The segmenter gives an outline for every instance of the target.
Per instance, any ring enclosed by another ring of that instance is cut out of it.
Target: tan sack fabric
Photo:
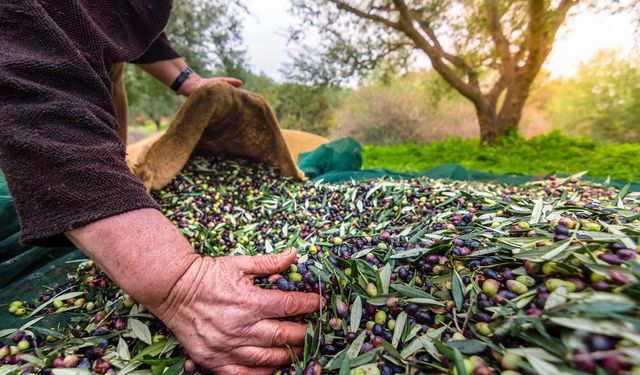
[[[303,131],[287,129],[281,129],[282,134],[293,159],[297,164],[300,154],[312,151],[325,144],[330,143],[327,138]],[[166,133],[161,132],[148,138],[130,145],[127,148],[127,160],[132,170],[134,165],[140,162],[143,154]]]
[[[304,180],[304,174],[298,169],[273,112],[264,99],[247,91],[235,88],[223,82],[211,82],[202,86],[190,96],[181,108],[166,132],[140,144],[133,145],[128,148],[128,163],[134,174],[138,176],[149,190],[160,189],[170,182],[180,171],[193,153],[206,154],[226,154],[251,158],[278,167],[284,176]]]
[[[119,138],[123,141],[125,145],[127,144],[128,116],[128,100],[126,92],[124,79],[125,63],[118,63],[113,66],[110,77],[112,84],[112,94],[118,125],[117,131]]]
[[[312,151],[325,144],[329,143],[328,139],[314,134],[298,130],[282,129],[282,133],[286,143],[293,158],[296,163],[299,161],[299,154]]]

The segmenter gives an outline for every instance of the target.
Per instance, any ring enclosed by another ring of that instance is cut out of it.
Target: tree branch
[[[563,0],[553,13],[553,19],[551,28],[550,33],[553,37],[549,40],[553,41],[556,34],[559,28],[563,23],[570,9],[574,6],[578,4],[579,0]]]
[[[544,0],[529,0],[529,14],[530,22],[527,37],[527,47],[528,55],[523,71],[527,71],[526,75],[536,74],[544,61],[551,52],[557,31],[564,21],[568,12],[573,6],[577,5],[579,0],[562,0],[555,10],[547,12],[544,4]]]
[[[578,4],[579,0],[562,0],[561,4],[552,13],[551,20],[552,18],[551,27],[547,36],[549,44],[553,44],[554,39],[555,41],[556,34],[567,17],[569,10]]]
[[[376,14],[366,12],[362,10],[352,6],[348,4],[343,1],[337,0],[330,0],[328,1],[336,5],[338,9],[351,13],[361,18],[371,20],[376,22],[381,23],[389,27],[399,30],[399,23],[395,22]]]
[[[507,72],[510,74],[513,70],[513,59],[510,50],[510,43],[504,34],[500,21],[500,17],[498,7],[498,0],[486,0],[484,1],[488,22],[488,27],[490,34],[501,60],[502,66],[504,70],[503,74]]]
[[[498,100],[500,96],[504,91],[507,87],[509,83],[507,77],[502,73],[499,78],[489,92],[485,96],[491,107],[494,108],[496,107]]]
[[[443,60],[446,54],[440,46],[435,43],[431,44],[425,37],[418,32],[414,26],[414,19],[404,0],[393,0],[394,5],[400,14],[400,18],[398,22],[400,30],[415,43],[416,47],[424,51],[430,59],[434,69],[459,92],[477,105],[483,105],[483,100],[476,74],[469,75],[470,78],[468,83],[464,82],[451,67],[446,64]]]
[[[476,74],[472,67],[467,64],[458,56],[453,55],[445,51],[441,45],[432,27],[428,23],[423,20],[415,20],[421,28],[429,38],[434,47],[435,48],[441,51],[442,56],[452,64],[463,71],[470,76],[475,76]]]

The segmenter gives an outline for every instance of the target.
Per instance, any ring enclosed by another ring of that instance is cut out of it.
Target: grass
[[[134,123],[130,125],[129,129],[132,130],[149,135],[157,134],[158,130],[155,124],[150,122],[148,123],[142,124]],[[169,123],[163,122],[161,125],[161,129],[159,130],[166,130],[169,124]]]
[[[421,171],[447,163],[458,163],[469,169],[501,173],[518,173],[530,175],[543,175],[555,173],[567,173],[571,174],[587,170],[591,176],[634,182],[640,181],[640,143],[622,144],[602,144],[585,139],[570,138],[557,133],[536,137],[527,140],[518,138],[507,139],[501,146],[491,147],[481,147],[478,139],[465,140],[454,138],[424,145],[408,144],[393,146],[364,146],[364,168],[385,168],[402,172],[410,172]]]

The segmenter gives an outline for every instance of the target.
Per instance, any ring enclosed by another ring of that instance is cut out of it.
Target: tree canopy
[[[172,44],[185,59],[192,68],[205,75],[209,75],[214,71],[222,75],[241,76],[246,69],[246,55],[243,45],[242,30],[242,14],[246,11],[240,1],[206,0],[182,0],[175,2],[173,12],[166,31]],[[127,66],[125,80],[132,114],[143,114],[159,128],[162,118],[173,115],[183,100],[147,74],[134,66]]]
[[[425,60],[455,89],[474,104],[483,142],[496,144],[501,138],[517,129],[531,87],[544,62],[551,52],[556,35],[573,8],[587,1],[573,0],[364,0],[293,0],[292,12],[301,19],[300,27],[292,30],[292,39],[305,40],[306,33],[320,33],[319,42],[311,54],[308,46],[303,54],[295,57],[290,77],[298,80],[330,84],[371,71],[382,64],[406,70],[411,62]]]

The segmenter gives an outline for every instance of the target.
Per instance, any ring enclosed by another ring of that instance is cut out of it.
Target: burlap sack
[[[170,182],[183,167],[194,152],[201,154],[225,154],[252,158],[272,165],[280,169],[283,175],[304,181],[304,175],[297,167],[298,154],[310,151],[328,142],[326,138],[303,132],[289,130],[281,131],[273,112],[264,99],[259,96],[221,82],[211,82],[204,85],[191,95],[181,108],[167,131],[127,147],[127,163],[134,174],[141,178],[148,190],[160,189]],[[124,82],[124,64],[115,64],[110,77],[113,83],[113,98],[119,125],[118,134],[126,145],[127,131],[127,100]]]

